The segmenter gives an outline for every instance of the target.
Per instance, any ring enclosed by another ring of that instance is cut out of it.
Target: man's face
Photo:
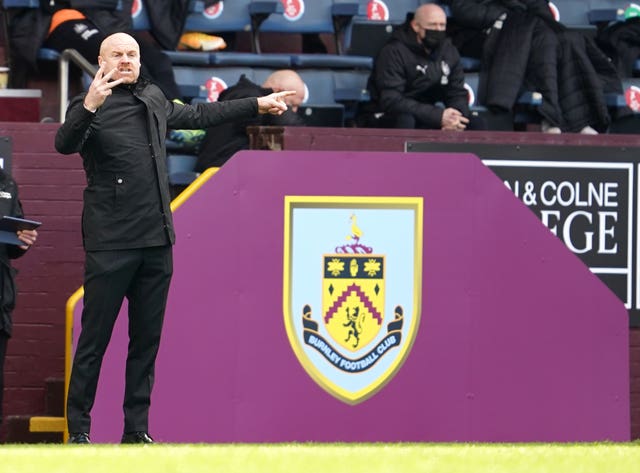
[[[118,34],[106,39],[102,46],[100,55],[98,58],[99,65],[105,65],[105,72],[108,72],[115,68],[116,70],[111,80],[123,79],[123,83],[135,83],[139,77],[141,65],[139,47],[136,41],[128,35],[122,34]]]

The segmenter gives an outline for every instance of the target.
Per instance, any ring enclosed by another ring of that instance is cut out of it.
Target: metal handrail
[[[62,51],[58,60],[59,65],[58,69],[59,77],[60,120],[60,124],[64,122],[69,98],[69,62],[71,61],[83,71],[93,77],[97,72],[97,67],[88,62],[76,49],[66,49]]]

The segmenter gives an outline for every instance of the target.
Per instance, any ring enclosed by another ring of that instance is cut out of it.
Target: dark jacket
[[[458,52],[449,39],[445,39],[438,48],[430,53],[416,40],[416,34],[411,28],[409,19],[392,33],[392,37],[377,55],[367,86],[371,97],[371,104],[364,109],[365,113],[377,113],[381,112],[393,114],[410,113],[420,122],[429,128],[440,129],[443,109],[435,104],[439,103],[456,109],[469,118],[468,93],[464,86],[464,75]]]
[[[88,251],[138,248],[173,244],[175,239],[170,206],[170,196],[166,162],[165,138],[168,127],[176,129],[204,128],[228,121],[250,117],[258,113],[257,100],[253,98],[207,104],[181,105],[167,100],[159,88],[142,78],[137,84],[117,86],[94,115],[83,107],[84,94],[73,99],[68,108],[66,120],[56,133],[55,148],[62,154],[80,153],[87,178],[87,186],[85,190],[82,228],[84,247]]]
[[[633,114],[629,107],[621,107],[611,110],[607,107],[606,94],[623,95],[623,90],[620,77],[609,59],[596,44],[593,38],[579,32],[568,30],[560,34],[560,55],[558,61],[559,99],[563,117],[562,125],[565,130],[576,132],[588,125],[601,132],[606,131],[612,121]]]
[[[63,8],[72,8],[80,11],[106,34],[122,31],[129,31],[131,27],[131,9],[133,0],[40,0],[40,8],[10,8],[9,35],[12,72],[10,76],[14,76],[22,81],[25,73],[18,73],[18,70],[37,71],[37,54],[47,37],[53,13]],[[20,86],[24,84],[14,84]]]
[[[616,72],[596,46],[592,39],[581,33],[570,31],[554,19],[546,0],[444,0],[450,7],[452,17],[449,23],[457,47],[465,54],[481,51],[475,56],[481,59],[480,83],[478,100],[481,104],[503,110],[512,110],[522,90],[536,91],[542,95],[542,104],[536,109],[546,121],[567,131],[578,131],[589,125],[602,132],[606,130],[611,120],[605,101],[605,93],[622,93],[621,84]],[[504,13],[506,18],[496,23]],[[621,110],[619,115],[624,115],[627,111]]]
[[[0,244],[0,331],[5,333],[8,337],[12,335],[12,320],[11,315],[15,305],[17,289],[16,291],[15,278],[16,270],[10,265],[10,259],[16,258],[22,256],[26,251],[15,245],[5,244]],[[14,180],[0,168],[0,216],[24,217],[20,201],[18,195],[18,187]]]
[[[248,126],[299,126],[304,125],[304,121],[294,111],[288,110],[281,115],[264,114],[239,120],[225,122],[214,127],[207,128],[205,137],[201,145],[196,166],[196,171],[201,172],[210,167],[220,167],[237,151],[249,148],[249,140],[246,130]],[[257,97],[270,94],[274,91],[268,88],[264,88],[252,82],[243,74],[236,84],[224,90],[220,95],[218,100],[223,101],[251,97]]]
[[[56,11],[62,8],[73,8],[80,11],[106,35],[118,32],[130,32],[132,28],[131,12],[133,0],[40,0],[41,8],[10,8],[9,35],[12,67],[25,68],[29,70],[37,70],[36,65],[37,53],[46,39],[52,15]],[[188,11],[189,0],[153,0],[152,2],[144,1],[151,25],[151,33],[163,49],[174,50],[183,31]],[[206,0],[204,5],[211,5],[220,0]]]
[[[448,30],[461,54],[481,59],[481,67],[478,100],[481,104],[503,110],[512,110],[523,89],[535,90],[543,95],[543,103],[539,111],[551,124],[560,125],[561,116],[557,90],[557,57],[558,41],[553,28],[562,28],[553,18],[547,0],[444,0],[450,8],[451,17],[448,23]],[[527,71],[535,71],[529,79]]]
[[[450,7],[451,15],[453,22],[466,28],[484,30],[492,27],[497,19],[504,13],[525,12],[549,22],[556,22],[548,4],[548,0],[443,0],[443,3]]]

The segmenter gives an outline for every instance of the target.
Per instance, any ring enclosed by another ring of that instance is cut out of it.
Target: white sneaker
[[[562,132],[560,128],[556,126],[552,126],[550,123],[545,120],[544,119],[541,123],[541,130],[543,133],[554,134],[561,134]]]
[[[589,126],[585,126],[580,132],[580,134],[595,135],[599,134],[596,130]]]

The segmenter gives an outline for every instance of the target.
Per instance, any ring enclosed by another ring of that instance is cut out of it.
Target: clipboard
[[[26,245],[17,236],[17,231],[24,230],[32,230],[38,228],[41,224],[41,222],[15,217],[5,216],[0,219],[0,243],[11,244],[21,246]]]

